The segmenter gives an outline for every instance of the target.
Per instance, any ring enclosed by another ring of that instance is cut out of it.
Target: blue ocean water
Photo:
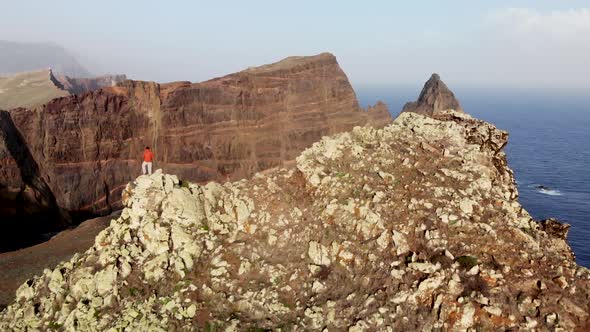
[[[537,220],[553,217],[572,226],[569,233],[568,240],[576,255],[577,263],[590,268],[590,94],[585,96],[548,93],[540,91],[498,91],[467,89],[453,89],[465,111],[478,118],[488,121],[509,132],[509,143],[505,149],[510,167],[514,170],[518,184],[521,205]],[[416,100],[419,89],[373,87],[357,89],[358,97],[362,105],[372,104],[379,99],[385,102],[394,116],[398,114],[406,100]],[[547,187],[541,190],[538,186]]]

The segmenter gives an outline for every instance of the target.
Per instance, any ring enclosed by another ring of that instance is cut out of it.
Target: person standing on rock
[[[152,175],[152,163],[154,155],[153,153],[147,145],[144,151],[143,156],[142,171],[143,175],[148,174]]]

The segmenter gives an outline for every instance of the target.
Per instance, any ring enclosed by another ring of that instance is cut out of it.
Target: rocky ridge
[[[60,262],[69,260],[76,253],[82,253],[87,250],[94,244],[94,240],[98,233],[108,227],[114,216],[106,216],[85,221],[73,229],[68,229],[52,236],[50,239],[45,238],[43,242],[29,247],[14,251],[0,253],[0,311],[14,301],[16,289],[24,282],[36,275],[42,274],[44,269],[48,268],[51,269],[55,268]]]
[[[157,172],[151,176],[141,176],[127,185],[122,196],[125,207],[121,216],[97,236],[93,247],[20,286],[14,303],[0,313],[0,329],[22,331],[29,329],[82,330],[144,330],[157,331],[205,329],[227,331],[266,329],[284,330],[365,331],[492,330],[571,331],[588,325],[590,271],[577,265],[566,241],[567,227],[551,219],[538,224],[520,205],[512,171],[508,168],[503,148],[507,140],[507,133],[463,113],[450,110],[438,112],[432,118],[409,112],[403,113],[390,125],[382,129],[355,127],[352,131],[326,137],[301,153],[293,169],[276,169],[255,175],[251,180],[201,185],[180,180],[177,176]]]
[[[39,167],[39,175],[48,186],[60,209],[67,211],[76,220],[107,214],[122,207],[120,193],[127,183],[140,174],[141,156],[144,146],[150,146],[155,154],[155,166],[194,182],[235,180],[248,177],[259,171],[291,163],[298,154],[323,136],[349,130],[358,125],[386,126],[392,119],[384,104],[365,110],[361,109],[348,79],[333,55],[324,53],[314,56],[289,58],[274,64],[249,69],[201,83],[179,82],[165,84],[127,80],[114,86],[76,95],[54,99],[39,107],[11,109],[9,115],[32,158]],[[15,181],[0,174],[0,186]]]

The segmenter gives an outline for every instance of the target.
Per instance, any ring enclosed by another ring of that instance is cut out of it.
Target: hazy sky
[[[240,70],[250,66],[273,62],[290,55],[311,55],[326,51],[334,53],[355,86],[368,85],[419,85],[433,72],[439,72],[447,82],[456,86],[547,87],[587,89],[590,75],[590,11],[588,1],[475,1],[471,0],[435,1],[254,1],[138,1],[124,0],[81,1],[77,0],[47,1],[3,1],[0,13],[0,39],[16,41],[50,41],[62,45],[78,56],[83,64],[94,72],[124,73],[135,79],[166,81],[181,80],[200,81]]]

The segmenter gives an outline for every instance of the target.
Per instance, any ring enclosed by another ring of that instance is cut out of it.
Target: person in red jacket
[[[149,147],[146,147],[143,154],[142,172],[144,175],[147,174],[152,174],[152,163],[154,155],[152,151],[151,151]]]

